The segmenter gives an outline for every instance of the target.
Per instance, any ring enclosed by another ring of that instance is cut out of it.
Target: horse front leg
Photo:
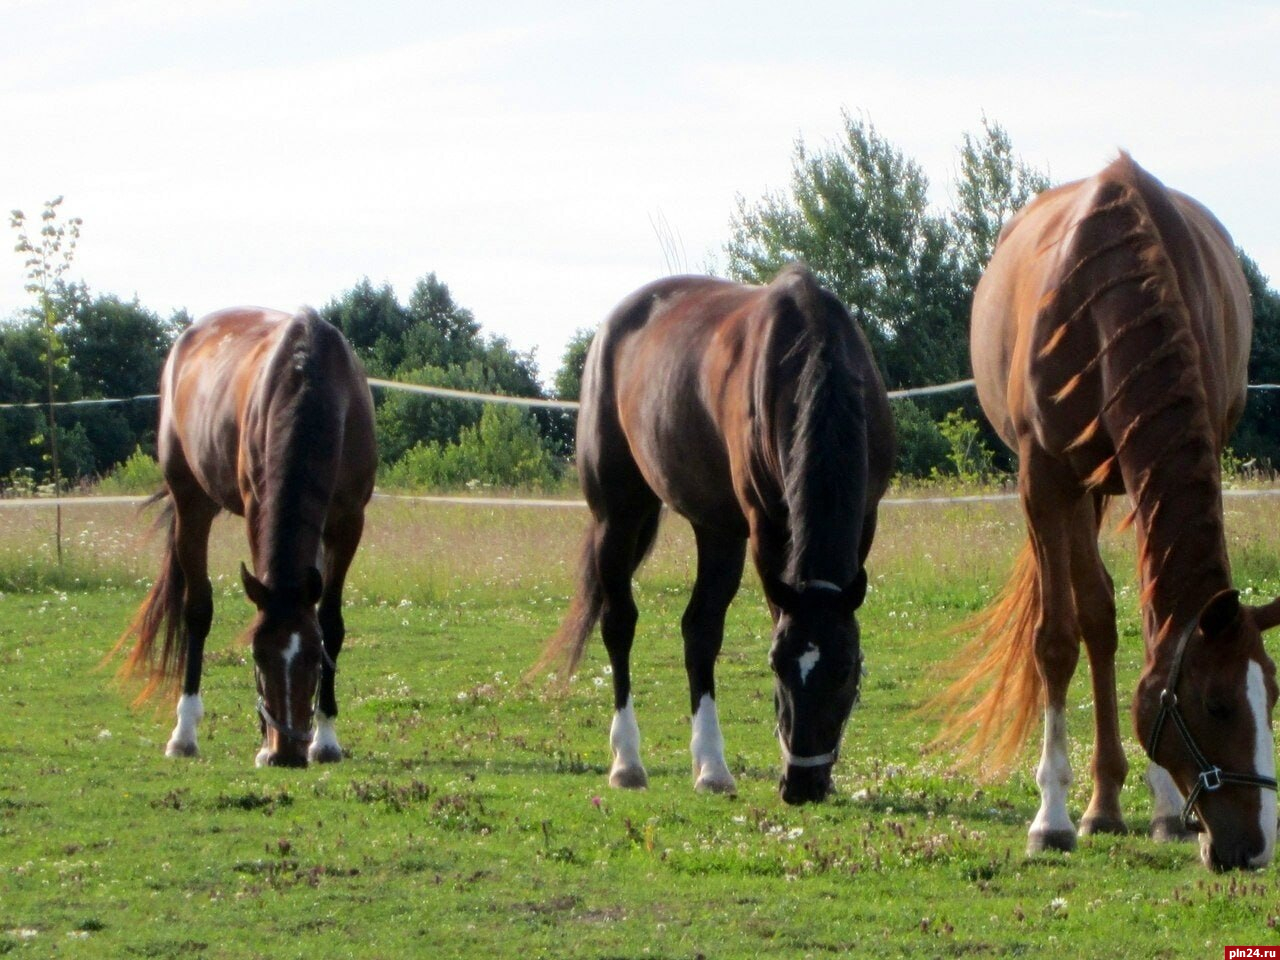
[[[335,722],[339,712],[336,697],[336,669],[345,637],[345,624],[342,613],[342,596],[346,576],[362,535],[364,521],[363,510],[327,523],[324,538],[323,590],[318,610],[318,617],[326,657],[322,663],[315,720],[315,736],[308,749],[308,761],[319,763],[337,762],[343,758],[343,752],[336,734]]]
[[[695,527],[697,547],[697,573],[690,601],[682,619],[686,671],[689,680],[692,722],[691,749],[694,785],[696,791],[732,794],[736,792],[736,783],[727,766],[715,697],[715,664],[722,646],[726,611],[740,584],[745,557],[745,539],[718,535],[700,527]]]

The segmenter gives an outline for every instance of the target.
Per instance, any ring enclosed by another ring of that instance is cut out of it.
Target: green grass
[[[578,678],[563,695],[518,682],[566,605],[583,517],[578,511],[486,509],[377,501],[353,575],[339,685],[343,763],[304,771],[257,770],[251,670],[236,639],[249,617],[234,571],[246,551],[237,521],[217,524],[212,560],[218,607],[207,660],[201,759],[184,763],[161,756],[172,721],[170,704],[134,712],[99,663],[145,591],[157,554],[132,508],[78,505],[66,509],[67,570],[52,573],[49,511],[3,511],[0,551],[0,954],[18,957],[656,957],[991,956],[1214,957],[1226,943],[1280,943],[1277,868],[1224,878],[1202,870],[1191,846],[1158,846],[1143,836],[1150,814],[1136,743],[1124,801],[1133,835],[1083,840],[1076,854],[1025,858],[1025,831],[1037,804],[1030,759],[1008,780],[982,784],[926,748],[937,727],[917,710],[945,680],[938,668],[961,642],[947,631],[997,590],[1023,534],[1016,504],[885,508],[862,625],[870,672],[837,772],[838,796],[824,805],[790,809],[777,798],[767,618],[752,574],[730,613],[718,700],[738,797],[699,797],[690,789],[688,700],[677,628],[692,565],[691,539],[681,521],[670,519],[636,589],[642,613],[635,654],[636,700],[652,787],[640,793],[607,789],[609,686],[601,643],[594,641]],[[1239,585],[1268,596],[1280,590],[1280,549],[1272,501],[1230,501],[1228,520]],[[1122,703],[1127,703],[1141,660],[1128,538],[1108,536],[1106,550],[1120,587]],[[1089,712],[1083,675],[1073,689],[1073,814],[1088,801]]]

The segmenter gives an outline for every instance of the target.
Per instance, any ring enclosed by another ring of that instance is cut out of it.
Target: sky
[[[845,112],[865,119],[927,172],[935,206],[949,208],[962,134],[980,131],[983,116],[1004,126],[1020,156],[1058,182],[1090,175],[1124,148],[1157,177],[1207,204],[1280,287],[1280,5],[1267,2],[1003,2],[715,2],[541,3],[529,0],[306,2],[299,0],[0,0],[5,52],[0,55],[0,206],[37,218],[43,201],[62,194],[64,214],[85,220],[72,277],[162,313],[185,307],[194,317],[231,304],[318,308],[366,277],[407,297],[418,279],[433,271],[488,332],[535,354],[545,380],[551,378],[574,330],[593,327],[631,290],[663,274],[721,267],[736,205],[788,188],[797,140],[816,150],[839,140]],[[27,305],[21,256],[0,254],[0,318]]]

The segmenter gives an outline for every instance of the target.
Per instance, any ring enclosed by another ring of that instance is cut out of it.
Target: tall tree
[[[37,302],[35,310],[43,335],[45,378],[47,389],[47,415],[52,477],[55,493],[60,492],[61,482],[56,411],[56,393],[55,370],[67,362],[60,332],[65,318],[58,308],[58,296],[64,285],[64,276],[72,265],[83,219],[76,217],[61,222],[58,212],[64,197],[59,196],[46,202],[42,211],[40,232],[33,237],[28,228],[24,212],[18,208],[11,211],[11,225],[19,237],[14,250],[25,257],[26,290],[35,295]],[[61,530],[62,526],[61,504],[56,507],[56,543],[58,563],[62,564]]]
[[[975,286],[992,255],[1001,229],[1011,216],[1037,194],[1050,186],[1049,178],[1045,173],[1028,165],[1014,154],[1009,135],[999,123],[989,120],[984,114],[981,134],[964,133],[960,150],[960,170],[956,185],[956,208],[951,214],[961,267],[967,288]]]
[[[1251,295],[1253,315],[1253,338],[1249,364],[1249,380],[1251,384],[1280,384],[1280,293],[1272,288],[1256,262],[1242,251],[1237,250]],[[1265,459],[1274,468],[1280,468],[1280,390],[1250,390],[1243,416],[1230,443],[1237,454],[1250,459]]]

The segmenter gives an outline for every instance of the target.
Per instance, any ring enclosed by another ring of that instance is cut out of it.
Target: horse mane
[[[800,364],[792,397],[794,420],[789,440],[781,445],[782,483],[790,545],[786,576],[793,585],[812,579],[827,579],[844,586],[855,576],[868,481],[866,416],[863,400],[864,381],[852,359],[849,340],[854,331],[852,319],[834,297],[822,290],[808,268],[793,264],[773,282],[781,309],[773,321],[782,326],[773,341],[784,352],[780,364],[764,356],[766,375],[783,376]]]
[[[264,551],[263,568],[257,571],[274,590],[292,591],[299,587],[298,576],[314,562],[313,556],[298,564],[298,536],[304,530],[319,543],[322,523],[336,479],[336,450],[340,449],[343,411],[333,391],[325,388],[325,371],[331,350],[342,347],[334,330],[311,308],[302,308],[290,322],[265,372],[268,395],[264,488],[274,492],[263,498],[258,533]]]
[[[1225,551],[1186,546],[1221,539],[1220,485],[1217,436],[1211,424],[1191,314],[1168,249],[1177,231],[1187,231],[1161,184],[1139,167],[1126,152],[1099,175],[1100,187],[1091,211],[1079,222],[1073,247],[1074,264],[1060,282],[1056,298],[1076,305],[1069,315],[1043,307],[1038,323],[1051,313],[1059,321],[1039,355],[1048,358],[1062,341],[1068,324],[1079,323],[1087,311],[1098,326],[1098,347],[1094,356],[1053,395],[1058,404],[1068,403],[1084,379],[1097,369],[1106,388],[1100,408],[1072,443],[1072,448],[1084,447],[1104,426],[1111,439],[1112,454],[1097,461],[1088,480],[1090,487],[1102,486],[1118,471],[1134,506],[1121,527],[1138,521],[1139,567],[1144,585],[1142,604],[1148,605],[1169,565],[1165,562],[1177,548],[1179,584],[1164,583],[1172,591],[1205,579],[1208,573],[1225,573]],[[1120,287],[1136,300],[1136,308],[1122,312],[1103,308],[1103,297]],[[1159,393],[1143,386],[1155,377]],[[1097,267],[1104,258],[1109,265],[1099,277]]]

